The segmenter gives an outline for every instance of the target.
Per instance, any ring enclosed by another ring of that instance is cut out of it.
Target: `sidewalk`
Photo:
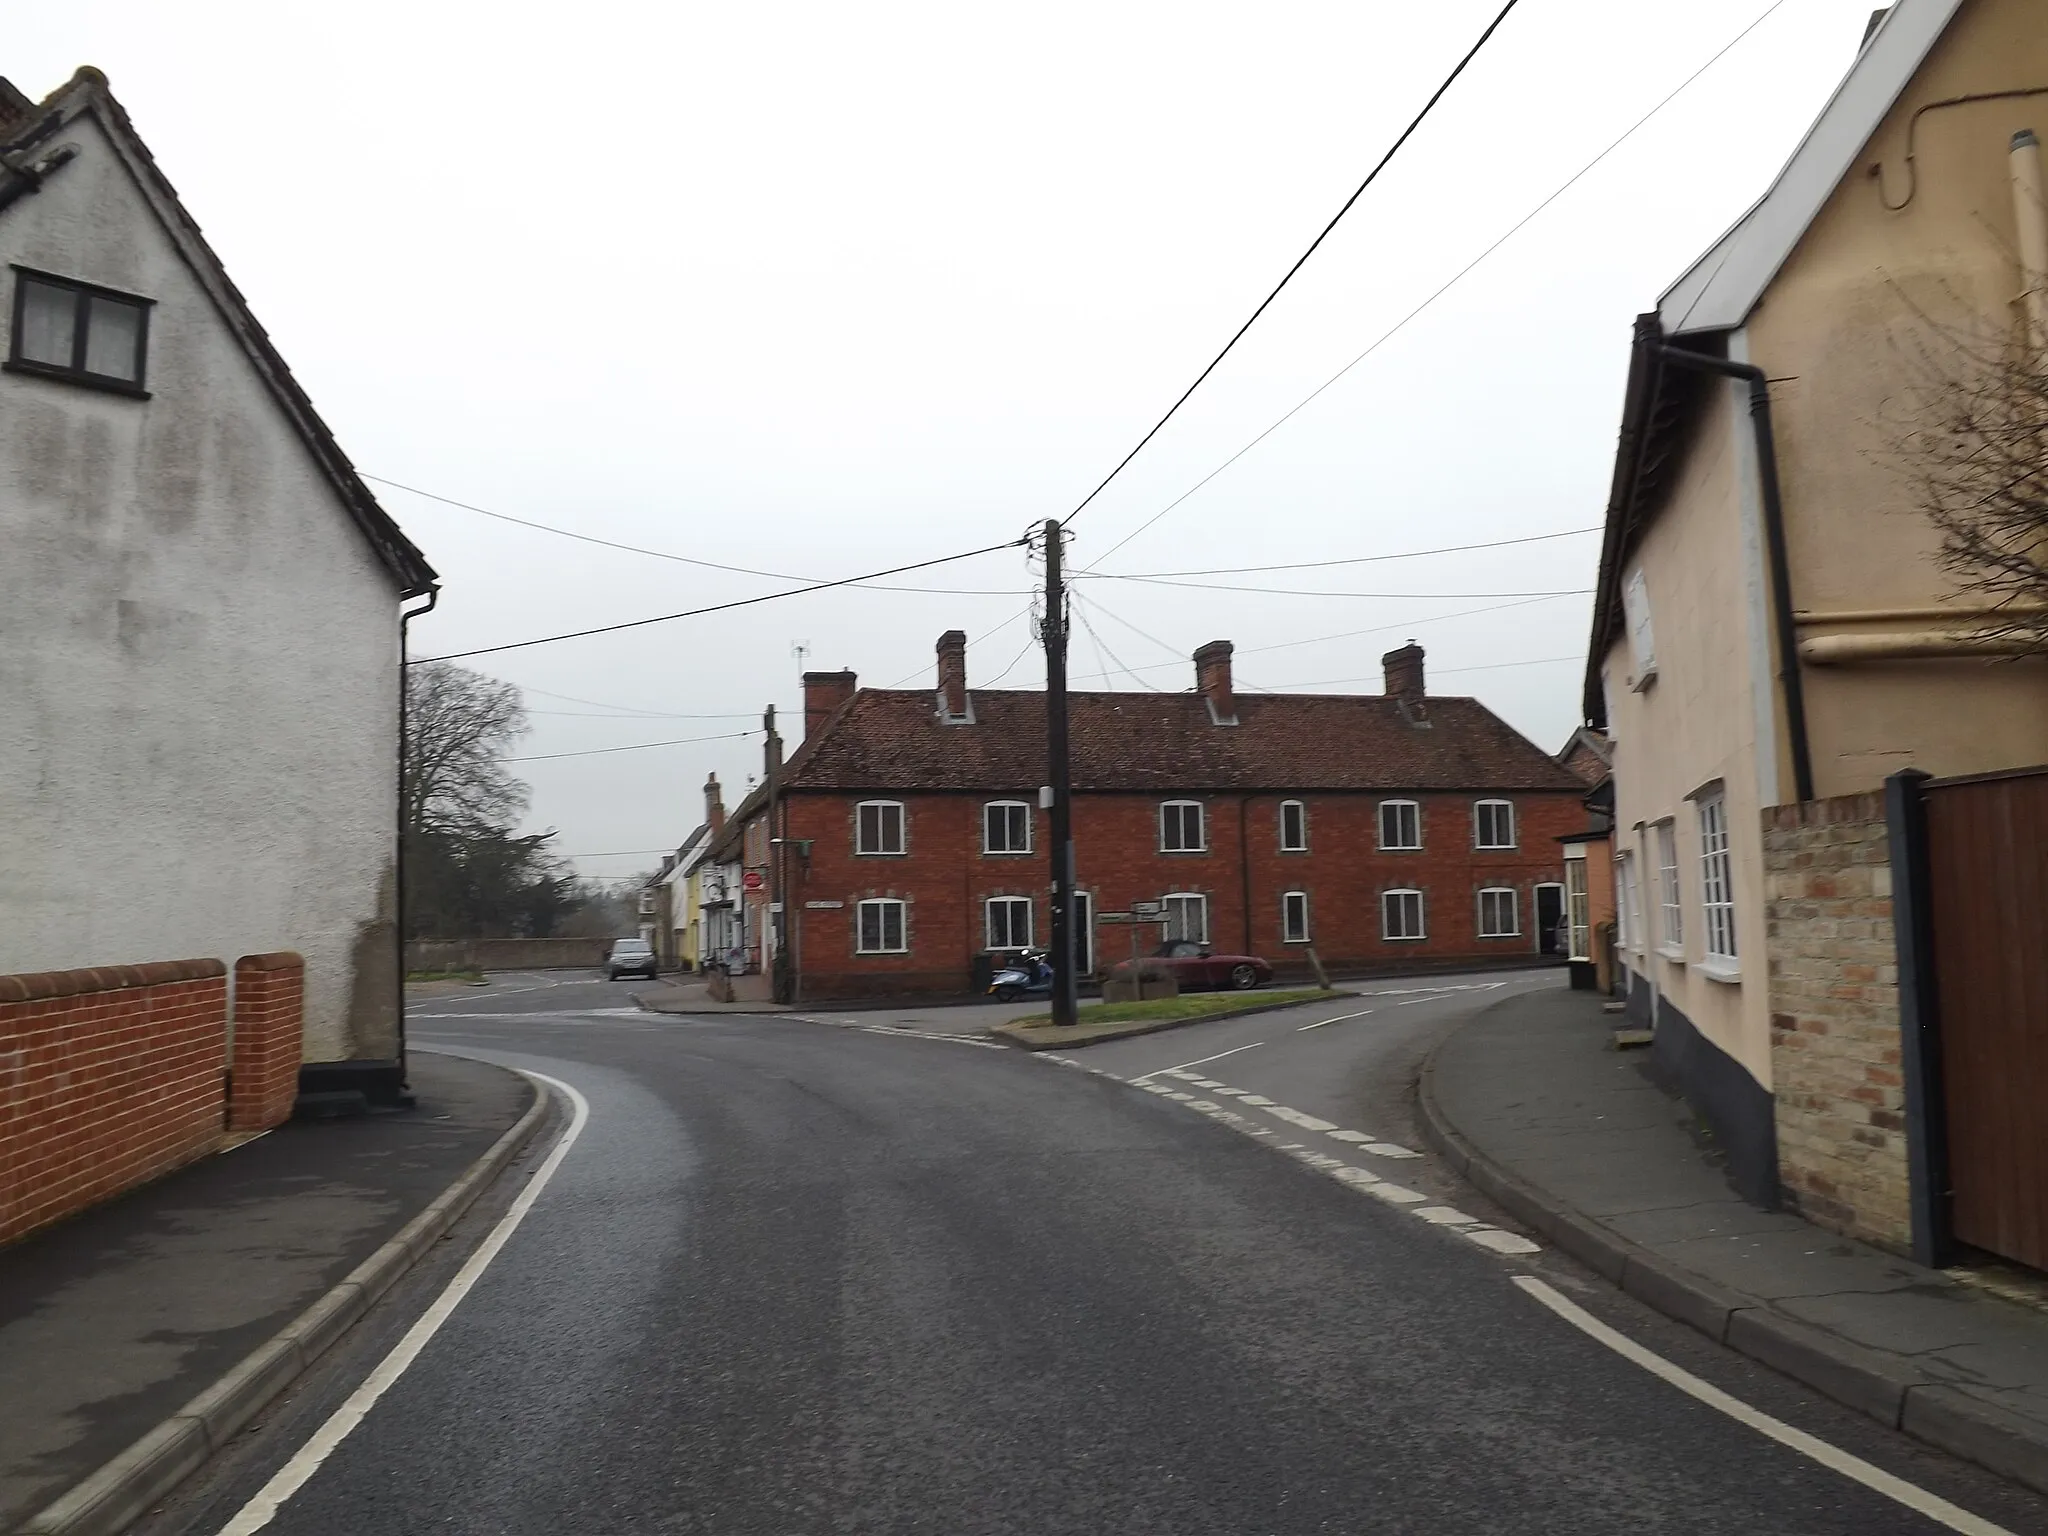
[[[470,1172],[518,1124],[533,1128],[533,1091],[525,1080],[494,1066],[417,1051],[410,1062],[417,1109],[354,1119],[294,1122],[0,1250],[0,1530],[12,1530],[167,1422],[191,1427],[168,1436],[158,1475],[182,1476],[233,1412],[200,1424],[178,1415],[348,1277],[371,1290],[371,1275],[351,1275]],[[253,1409],[294,1374],[292,1360],[276,1358],[239,1395]],[[395,1279],[410,1260],[393,1254],[387,1279]],[[340,1334],[336,1326],[321,1329],[321,1344]]]
[[[2048,1491],[2048,1313],[1996,1297],[1956,1278],[1835,1235],[1787,1213],[1761,1211],[1735,1194],[1686,1129],[1685,1106],[1656,1087],[1643,1072],[1648,1052],[1617,1052],[1608,1044],[1615,1017],[1601,1013],[1596,997],[1559,988],[1505,999],[1444,1041],[1423,1069],[1419,1104],[1428,1137],[1484,1194],[1640,1300],[1862,1412],[2042,1491]]]

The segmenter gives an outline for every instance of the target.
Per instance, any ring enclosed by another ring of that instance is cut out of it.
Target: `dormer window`
[[[8,369],[139,395],[143,384],[148,320],[153,301],[79,282],[17,268]]]

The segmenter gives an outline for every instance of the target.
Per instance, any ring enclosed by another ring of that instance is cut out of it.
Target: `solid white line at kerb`
[[[1244,1050],[1256,1048],[1265,1042],[1253,1042],[1209,1057],[1183,1063],[1169,1067],[1155,1070],[1130,1079],[1131,1082],[1136,1083],[1161,1074],[1179,1071],[1239,1053]]]
[[[1878,1467],[1767,1414],[1699,1378],[1606,1325],[1535,1276],[1516,1275],[1512,1282],[1565,1320],[1625,1358],[1695,1398],[1768,1437],[1938,1523],[1965,1536],[2010,1536],[2014,1534]]]
[[[1303,1032],[1339,1022],[1369,1015],[1376,1010],[1368,1009],[1352,1013],[1338,1016],[1313,1022],[1299,1027],[1297,1032]]]
[[[521,1069],[524,1075],[565,1097],[572,1109],[570,1126],[502,1217],[437,1298],[362,1383],[297,1452],[221,1530],[220,1536],[248,1536],[268,1525],[287,1501],[304,1485],[410,1365],[475,1284],[532,1207],[580,1135],[589,1117],[589,1104],[573,1086],[546,1075]]]

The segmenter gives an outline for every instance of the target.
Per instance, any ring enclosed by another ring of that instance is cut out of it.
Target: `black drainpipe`
[[[1746,381],[1762,486],[1762,507],[1773,588],[1773,618],[1790,742],[1796,800],[1803,802],[1814,799],[1814,787],[1779,482],[1767,376],[1761,368],[1660,343],[1656,350],[1661,358],[1674,365]]]
[[[401,612],[401,665],[399,671],[397,779],[398,796],[395,871],[396,888],[395,915],[397,962],[397,1062],[401,1091],[408,1075],[405,1006],[406,946],[405,852],[406,838],[406,770],[408,715],[408,651],[407,630],[412,619],[433,611],[438,601],[438,586],[431,586],[426,593],[425,606]]]

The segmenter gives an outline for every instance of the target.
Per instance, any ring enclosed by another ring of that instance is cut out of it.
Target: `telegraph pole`
[[[1053,982],[1051,1013],[1055,1027],[1077,1023],[1078,1001],[1074,923],[1074,862],[1072,837],[1067,685],[1067,618],[1062,566],[1064,532],[1058,520],[1048,519],[1044,526],[1046,573],[1046,592],[1043,634],[1047,678],[1046,697],[1051,859],[1050,941]]]

